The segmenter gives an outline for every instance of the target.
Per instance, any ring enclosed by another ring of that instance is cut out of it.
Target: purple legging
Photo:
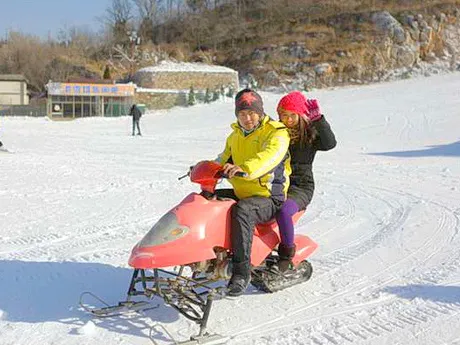
[[[288,247],[294,247],[294,227],[292,219],[292,216],[300,210],[296,202],[292,199],[287,199],[281,208],[276,215],[276,219],[278,224],[281,239],[281,243]]]

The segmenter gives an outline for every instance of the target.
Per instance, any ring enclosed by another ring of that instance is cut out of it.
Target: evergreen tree
[[[188,97],[188,105],[191,106],[195,105],[196,103],[196,99],[195,92],[193,86],[191,86],[190,89]]]
[[[220,91],[218,90],[214,90],[212,97],[212,100],[213,102],[219,100],[220,96]]]
[[[257,90],[258,86],[258,83],[254,76],[251,74],[249,74],[248,77],[248,84],[250,85],[248,85],[250,89]]]
[[[206,88],[204,99],[204,103],[210,103],[212,100],[212,95],[209,88]]]
[[[234,97],[234,89],[232,85],[230,85],[227,92],[226,96],[232,98]]]
[[[103,73],[103,79],[112,79],[110,69],[108,65],[106,65]]]

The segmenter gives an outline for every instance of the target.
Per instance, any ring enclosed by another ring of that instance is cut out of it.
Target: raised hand
[[[319,120],[322,116],[318,102],[316,99],[307,99],[306,104],[307,108],[307,112],[306,115],[309,119],[311,121],[315,121]]]

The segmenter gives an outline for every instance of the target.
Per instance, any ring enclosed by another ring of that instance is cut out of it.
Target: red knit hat
[[[299,91],[293,91],[281,98],[278,104],[277,108],[278,114],[281,108],[285,110],[293,112],[297,114],[303,118],[307,123],[308,121],[307,113],[308,114],[307,98]]]

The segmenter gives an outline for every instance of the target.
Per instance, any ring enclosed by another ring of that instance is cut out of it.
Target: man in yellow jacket
[[[290,167],[289,146],[289,136],[286,128],[282,123],[270,119],[264,112],[262,99],[258,93],[249,89],[244,89],[235,96],[235,112],[237,120],[232,126],[233,131],[227,139],[225,149],[216,160],[224,166],[224,173],[230,177],[229,182],[233,185],[233,190],[222,189],[215,192],[219,196],[232,197],[239,201],[231,210],[232,228],[231,238],[233,254],[233,271],[228,287],[228,296],[238,296],[244,293],[250,282],[250,261],[253,232],[256,224],[266,222],[273,218],[284,202],[289,184]],[[245,172],[247,177],[235,177],[236,172]]]

